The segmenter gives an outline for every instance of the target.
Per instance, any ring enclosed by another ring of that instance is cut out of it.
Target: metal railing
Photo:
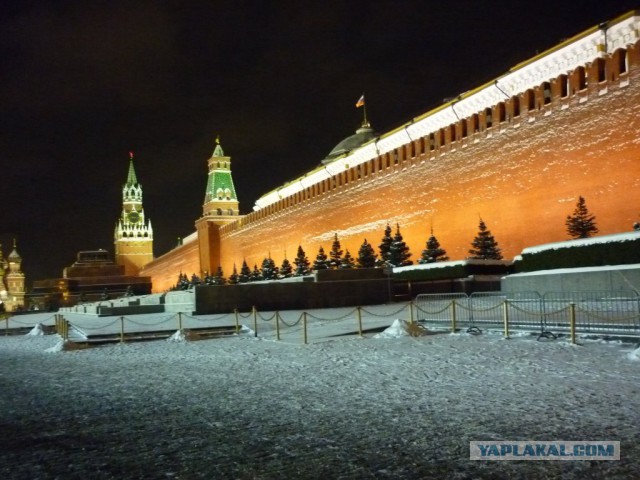
[[[558,333],[569,333],[615,335],[640,335],[640,296],[637,291],[549,292],[541,295],[537,292],[477,292],[470,295],[462,294],[430,294],[418,295],[415,300],[416,310],[420,321],[427,324],[439,326],[448,325],[455,331],[462,329],[473,331],[484,329],[504,329],[506,333],[510,329],[537,331],[542,335]]]

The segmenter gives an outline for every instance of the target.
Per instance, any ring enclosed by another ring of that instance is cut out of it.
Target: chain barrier
[[[296,321],[294,323],[290,324],[285,321],[282,317],[280,317],[279,321],[285,325],[285,326],[290,328],[295,326],[299,324],[303,318],[304,314],[300,314],[300,315]]]
[[[16,320],[16,316],[11,316],[9,314],[6,318],[7,321],[11,321],[12,323],[16,323],[22,325],[30,326],[34,326],[34,324],[30,323],[23,322]],[[55,319],[55,315],[53,315],[43,320],[39,321],[36,323],[42,324],[47,321],[51,320],[52,318]]]
[[[582,308],[578,305],[576,305],[576,311],[582,312],[587,316],[600,320],[605,321],[610,321],[612,320],[610,316],[603,316],[596,313],[588,309]],[[628,317],[616,317],[615,320],[617,322],[627,322],[636,320],[640,320],[640,314],[635,314]]]
[[[325,318],[316,316],[311,314],[307,312],[307,318],[311,318],[320,321],[338,321],[346,319],[353,315],[357,310],[357,308],[354,308],[353,310],[346,314],[340,317],[334,318]]]
[[[220,314],[219,316],[211,318],[212,317],[206,318],[198,318],[194,316],[181,312],[183,318],[191,319],[200,322],[208,322],[222,320],[228,317],[230,317],[234,314],[228,313]]]
[[[416,305],[415,307],[417,312],[426,313],[424,314],[431,315],[436,315],[444,312],[450,309],[451,305],[449,302],[445,307],[440,310],[434,311],[428,311],[423,309],[423,308]]]
[[[128,317],[122,317],[124,321],[125,319],[130,322],[136,325],[143,326],[155,326],[163,324],[175,319],[177,317],[177,313],[173,315],[165,318],[158,322],[154,323],[143,323],[137,322]]]
[[[527,314],[537,316],[544,317],[546,314],[543,312],[538,312],[531,310],[527,310],[520,307],[510,302],[508,304],[511,309]]]
[[[261,313],[256,311],[258,318],[266,322],[270,322],[271,321],[276,317],[277,313],[278,312],[275,312],[269,317],[268,318],[263,316]]]
[[[239,312],[238,313],[239,318],[248,319],[252,317],[252,312],[248,312],[247,314],[243,314]]]
[[[408,305],[406,305],[394,312],[390,312],[381,314],[377,314],[373,312],[371,312],[363,308],[360,308],[362,312],[374,317],[384,318],[387,317],[395,316],[407,309]]]
[[[76,328],[84,331],[85,330],[99,330],[113,326],[115,324],[121,320],[118,318],[109,323],[101,326],[79,326],[69,322],[69,324],[74,326]]]

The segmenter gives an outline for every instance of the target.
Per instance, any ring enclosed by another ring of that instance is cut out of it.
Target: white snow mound
[[[397,338],[406,336],[410,336],[407,330],[408,321],[397,319],[389,327],[382,332],[375,335],[373,338]]]
[[[167,342],[184,343],[188,341],[185,334],[183,330],[178,330],[172,335],[166,339]]]
[[[45,335],[44,328],[43,330],[43,326],[41,323],[38,323],[25,335],[30,336],[41,336]]]
[[[636,361],[640,361],[640,347],[639,347],[635,349],[627,355],[629,359]]]

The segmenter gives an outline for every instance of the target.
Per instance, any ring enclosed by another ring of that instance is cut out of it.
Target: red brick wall
[[[139,276],[150,276],[152,279],[152,292],[164,292],[176,285],[179,273],[184,273],[190,278],[193,273],[200,275],[198,242],[196,240],[184,245],[179,246],[148,264],[141,271]]]
[[[221,227],[220,255],[224,273],[228,277],[235,263],[238,271],[244,258],[251,267],[270,254],[279,266],[285,254],[292,261],[300,244],[312,262],[321,245],[327,252],[337,231],[343,250],[348,248],[354,258],[365,237],[377,249],[386,223],[398,224],[416,262],[432,227],[437,237],[452,259],[465,259],[478,228],[479,216],[484,219],[508,259],[528,246],[567,239],[565,218],[572,213],[579,195],[584,196],[602,234],[629,231],[640,216],[640,54],[637,47],[629,49],[629,71],[619,75],[612,69],[604,83],[590,81],[586,90],[576,89],[577,75],[569,75],[568,96],[561,98],[559,79],[551,82],[552,101],[545,105],[543,87],[535,89],[535,107],[529,112],[525,94],[519,95],[520,113],[515,117],[512,100],[505,102],[506,121],[498,123],[498,108],[493,109],[493,126],[486,128],[484,111],[467,124],[467,136],[463,137],[461,123],[455,126],[458,140],[450,141],[451,129],[445,129],[446,145],[439,147],[439,133],[435,135],[436,148],[430,152],[428,139],[416,139],[413,147],[399,149],[397,165],[392,154],[382,156],[391,165],[378,172],[378,160],[341,175],[338,189],[319,188],[279,202],[234,224]],[[179,270],[173,259],[161,257],[140,274],[154,276],[154,290],[165,283],[156,280],[155,275],[170,276],[174,284]],[[181,266],[183,272],[197,271],[195,263]],[[595,67],[587,65],[586,72],[592,78]]]

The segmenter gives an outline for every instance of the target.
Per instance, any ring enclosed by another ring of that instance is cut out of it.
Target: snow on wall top
[[[522,250],[522,255],[527,254],[532,254],[548,250],[555,250],[565,248],[569,248],[595,244],[612,243],[637,240],[640,239],[640,232],[635,231],[625,233],[599,236],[590,238],[569,240],[566,241],[550,243],[536,246],[528,247]]]
[[[633,12],[613,21],[602,28],[594,27],[529,60],[515,66],[502,76],[469,92],[463,93],[455,99],[368,143],[331,163],[311,171],[297,179],[264,195],[255,202],[254,211],[258,211],[282,199],[295,194],[336,174],[366,162],[416,139],[427,135],[458,121],[459,118],[466,118],[509,98],[573,70],[578,67],[636,42],[640,37],[640,17]]]

